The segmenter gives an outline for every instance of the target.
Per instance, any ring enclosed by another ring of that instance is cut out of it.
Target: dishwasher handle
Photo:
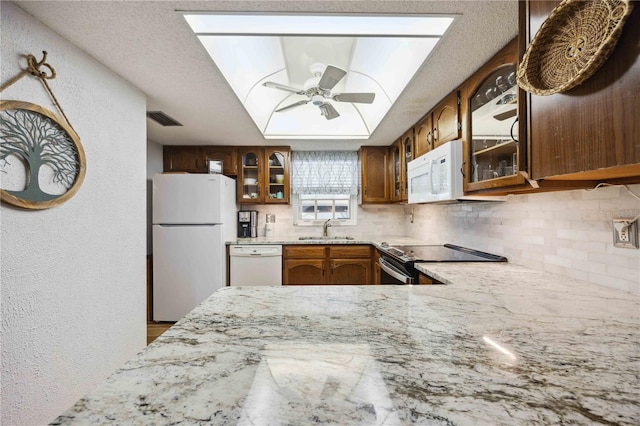
[[[282,246],[278,245],[261,245],[258,244],[254,245],[231,245],[229,248],[229,257],[273,257],[282,256]]]

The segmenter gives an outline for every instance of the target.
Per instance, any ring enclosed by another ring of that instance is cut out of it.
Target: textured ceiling
[[[400,0],[332,1],[313,0],[287,1],[87,1],[15,1],[20,7],[129,81],[147,95],[147,110],[161,110],[178,120],[185,127],[163,127],[148,119],[148,139],[161,144],[268,145],[284,144],[300,150],[319,149],[356,149],[361,145],[389,145],[416,122],[441,99],[469,76],[517,34],[517,0],[489,1],[404,1]],[[368,141],[323,141],[265,140],[235,95],[177,10],[190,11],[243,11],[345,13],[439,13],[460,15]]]

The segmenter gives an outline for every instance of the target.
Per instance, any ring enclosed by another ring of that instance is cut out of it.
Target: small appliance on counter
[[[266,214],[265,233],[265,237],[273,237],[274,235],[275,221],[275,214]]]
[[[256,210],[249,210],[245,211],[238,211],[237,237],[242,238],[253,238],[257,237],[258,211]]]

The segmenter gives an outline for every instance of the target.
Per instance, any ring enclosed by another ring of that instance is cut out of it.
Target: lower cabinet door
[[[283,285],[313,285],[326,284],[325,275],[325,263],[324,259],[285,259],[283,263],[284,268],[283,275]]]
[[[329,277],[329,283],[340,285],[344,284],[361,285],[371,284],[371,259],[332,259]]]

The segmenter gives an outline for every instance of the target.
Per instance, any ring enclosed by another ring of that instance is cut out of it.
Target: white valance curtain
[[[334,194],[357,195],[358,191],[360,174],[358,156],[357,152],[337,151],[292,151],[291,189],[293,194]]]

